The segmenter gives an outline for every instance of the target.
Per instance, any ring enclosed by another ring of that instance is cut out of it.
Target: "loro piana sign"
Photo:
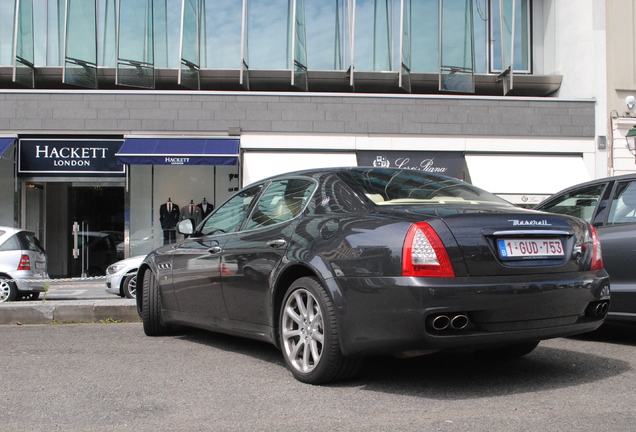
[[[18,173],[33,175],[98,175],[123,175],[126,167],[118,164],[115,155],[124,141],[121,140],[56,139],[44,140],[40,139],[19,139],[19,150]]]

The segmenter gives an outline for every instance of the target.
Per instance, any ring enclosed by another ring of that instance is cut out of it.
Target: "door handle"
[[[219,254],[221,253],[223,249],[219,246],[214,246],[208,249],[208,251],[209,253],[214,255],[215,254]]]
[[[278,239],[271,240],[267,242],[267,245],[273,248],[276,248],[284,246],[287,244],[286,240],[280,238]]]

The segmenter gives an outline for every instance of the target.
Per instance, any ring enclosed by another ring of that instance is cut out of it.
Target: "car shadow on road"
[[[576,386],[622,374],[632,369],[628,362],[590,353],[540,345],[535,351],[523,358],[506,360],[491,359],[469,353],[439,353],[408,359],[400,359],[390,356],[380,356],[367,358],[359,376],[350,381],[334,383],[328,386],[337,388],[360,387],[365,390],[399,394],[425,398],[444,399],[469,399],[517,394]],[[249,339],[182,327],[176,336],[180,339],[235,353],[246,355],[285,368],[281,352],[270,344]]]
[[[572,339],[591,341],[603,342],[631,346],[636,346],[636,323],[610,322],[605,322],[600,328],[595,331],[572,337]]]

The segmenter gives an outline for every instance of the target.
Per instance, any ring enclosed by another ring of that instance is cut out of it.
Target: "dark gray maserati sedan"
[[[609,305],[610,288],[595,230],[583,219],[517,208],[489,193],[452,178],[410,170],[357,167],[296,172],[265,179],[238,192],[195,228],[191,220],[183,220],[177,228],[187,239],[152,251],[139,268],[136,300],[145,333],[150,336],[166,335],[174,325],[185,325],[267,341],[280,348],[289,370],[300,381],[316,384],[349,378],[358,372],[363,357],[378,354],[409,356],[454,349],[467,349],[505,357],[517,357],[530,353],[541,340],[591,331],[603,324]]]

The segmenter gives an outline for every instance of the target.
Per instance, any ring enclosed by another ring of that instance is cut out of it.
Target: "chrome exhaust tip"
[[[460,330],[466,328],[469,322],[468,317],[465,315],[461,314],[455,316],[451,319],[450,324],[451,327],[456,330]]]
[[[431,324],[433,328],[434,329],[439,331],[444,330],[449,327],[450,323],[451,322],[449,317],[445,315],[440,315],[438,316],[437,316],[433,319]]]

